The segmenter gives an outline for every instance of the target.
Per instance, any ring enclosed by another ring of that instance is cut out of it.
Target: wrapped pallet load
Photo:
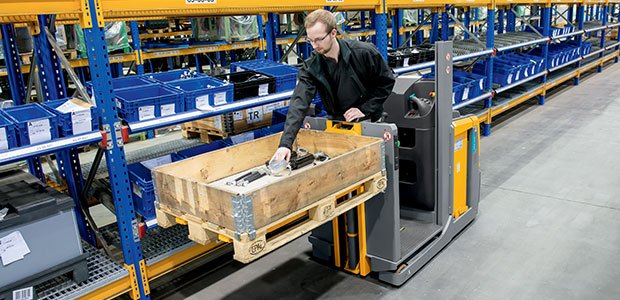
[[[106,22],[104,28],[105,35],[108,52],[114,52],[118,50],[128,51],[130,46],[129,44],[126,25],[125,22]],[[83,32],[82,28],[76,24],[75,29],[77,39],[77,43],[76,47],[81,56],[86,56],[86,50]]]
[[[220,17],[198,18],[192,19],[192,23],[193,39],[200,41],[225,41],[229,42],[238,41],[250,40],[258,38],[258,25],[256,16],[230,16],[226,17]]]

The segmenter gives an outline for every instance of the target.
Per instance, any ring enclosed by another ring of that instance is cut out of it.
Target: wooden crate
[[[248,263],[255,260],[285,244],[307,233],[338,216],[360,205],[385,189],[387,181],[386,177],[380,172],[360,181],[292,213],[256,230],[255,237],[247,234],[238,237],[235,231],[195,217],[191,215],[177,212],[175,213],[163,206],[156,210],[158,225],[165,228],[181,223],[188,226],[190,239],[204,245],[214,242],[233,242],[234,259],[243,263]],[[351,197],[344,196],[351,192],[356,193]]]
[[[279,224],[302,212],[307,212],[311,221],[298,228],[296,236],[312,229],[334,216],[362,203],[385,188],[385,182],[381,139],[307,130],[301,130],[298,136],[298,146],[312,152],[322,151],[332,157],[328,161],[294,171],[290,175],[281,177],[265,177],[246,187],[227,186],[225,182],[252,168],[262,165],[272,156],[279,143],[280,134],[270,136],[212,152],[160,167],[153,170],[158,201],[158,224],[165,227],[178,217],[188,222],[190,229],[190,238],[201,243],[207,243],[216,239],[218,234],[226,238],[235,240],[239,261],[247,261],[263,252],[247,249],[256,247],[255,241],[265,246],[268,251],[293,238],[289,236],[276,241],[267,241],[266,234],[274,224]],[[348,202],[348,206],[336,205],[335,197],[344,191],[364,185],[365,192]],[[325,216],[330,209],[333,213],[329,217]],[[241,253],[256,253],[248,257]]]

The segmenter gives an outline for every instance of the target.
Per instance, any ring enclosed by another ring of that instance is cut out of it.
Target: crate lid
[[[65,211],[75,207],[71,198],[49,187],[44,186],[30,174],[25,174],[21,171],[0,174],[0,209],[8,208],[8,213],[0,223],[0,229],[26,223],[53,215],[61,211]]]
[[[30,104],[26,104],[12,107],[3,109],[7,116],[8,115],[10,120],[16,123],[22,123],[31,121],[35,120],[51,118],[56,117],[50,112],[49,112],[38,103],[34,103]]]

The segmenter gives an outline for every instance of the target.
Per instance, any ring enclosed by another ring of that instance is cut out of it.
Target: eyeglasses
[[[321,38],[317,38],[313,40],[314,39],[306,38],[306,40],[312,44],[313,44],[317,45],[315,44],[320,43],[331,33],[331,31],[329,32]]]

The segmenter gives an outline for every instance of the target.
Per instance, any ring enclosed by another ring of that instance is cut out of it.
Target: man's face
[[[333,39],[335,36],[335,30],[327,31],[327,26],[319,21],[312,26],[306,29],[307,33],[307,38],[314,48],[319,54],[324,55],[329,52],[332,48],[333,43]]]

